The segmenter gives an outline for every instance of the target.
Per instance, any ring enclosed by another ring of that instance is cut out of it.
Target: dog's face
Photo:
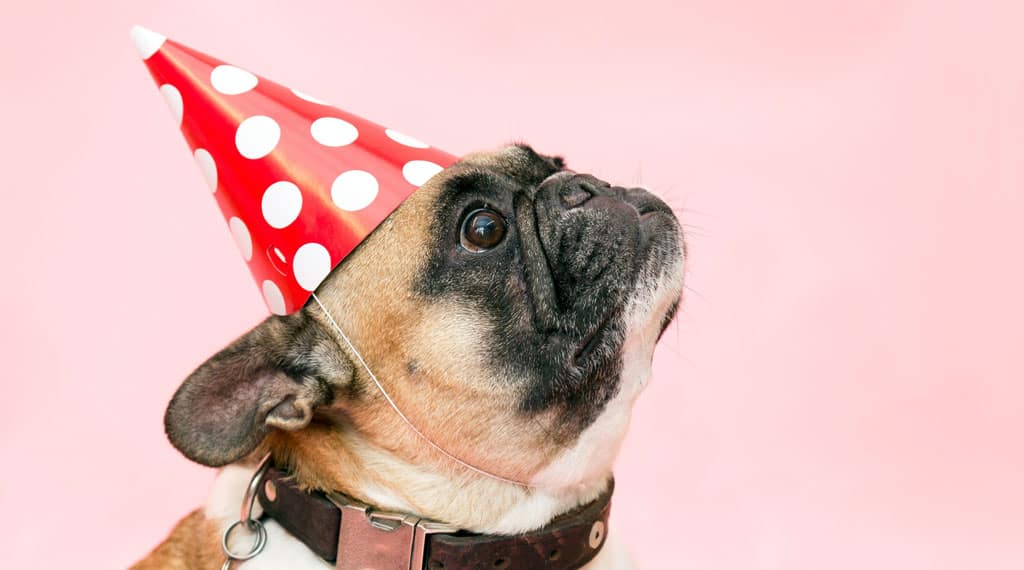
[[[475,466],[521,481],[537,480],[563,456],[572,455],[578,462],[602,462],[621,436],[630,405],[646,379],[654,344],[675,313],[681,295],[684,249],[680,226],[668,206],[642,189],[622,188],[564,169],[561,159],[542,156],[524,145],[468,156],[439,174],[408,199],[318,287],[317,295],[405,415],[438,445]],[[298,314],[270,318],[199,368],[180,388],[168,410],[166,424],[170,440],[188,457],[208,465],[228,464],[252,452],[272,429],[287,430],[300,441],[312,421],[322,428],[358,431],[362,437],[416,464],[445,462],[412,432],[391,409],[319,306],[311,302]],[[580,478],[597,464],[575,469]]]

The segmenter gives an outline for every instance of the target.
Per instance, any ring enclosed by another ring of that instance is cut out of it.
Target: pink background
[[[161,421],[165,404],[180,381],[201,361],[266,315],[265,307],[195,166],[127,35],[131,24],[141,23],[181,41],[459,153],[519,138],[568,157],[572,166],[624,183],[642,183],[665,194],[689,226],[691,257],[686,307],[656,354],[656,380],[642,400],[619,467],[614,525],[644,568],[760,569],[877,568],[1024,568],[1024,349],[1024,238],[1024,111],[1024,4],[1016,1],[828,0],[625,2],[273,2],[21,2],[0,6],[0,149],[4,164],[0,234],[4,257],[0,296],[3,371],[0,455],[6,463],[0,491],[0,567],[121,568],[142,555],[205,496],[213,471],[190,464],[165,442]]]

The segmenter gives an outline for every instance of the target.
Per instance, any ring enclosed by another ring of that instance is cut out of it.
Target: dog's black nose
[[[582,206],[592,198],[612,194],[610,184],[587,174],[575,174],[570,177],[562,179],[558,191],[558,195],[563,208],[568,210]]]
[[[596,195],[597,189],[593,183],[585,177],[577,175],[567,181],[559,190],[559,197],[564,208],[569,209],[578,207]]]

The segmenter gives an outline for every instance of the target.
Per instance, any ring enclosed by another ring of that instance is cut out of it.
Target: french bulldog
[[[597,499],[610,485],[612,464],[628,426],[632,404],[649,380],[654,347],[676,313],[682,295],[685,249],[681,227],[669,206],[644,189],[620,187],[568,169],[561,158],[542,155],[524,144],[468,155],[435,176],[405,201],[319,285],[314,298],[294,314],[270,317],[205,362],[186,379],[169,404],[164,421],[169,441],[188,458],[206,466],[221,467],[206,505],[181,520],[168,537],[134,568],[221,568],[221,535],[237,516],[257,461],[266,454],[304,490],[341,493],[376,509],[406,513],[483,535],[513,535],[543,528],[557,518]],[[267,520],[265,548],[251,560],[233,562],[231,568],[328,568],[332,566],[273,520]],[[630,558],[617,540],[608,541],[584,569],[596,570],[631,568]]]

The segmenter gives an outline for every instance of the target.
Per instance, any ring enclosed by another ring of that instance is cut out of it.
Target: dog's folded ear
[[[294,430],[303,428],[312,420],[315,407],[331,403],[336,389],[347,385],[351,380],[353,368],[331,344],[333,340],[320,329],[320,325],[302,310],[291,315],[271,317],[208,360],[189,376],[178,390],[169,405],[165,417],[165,429],[171,443],[189,459],[208,466],[221,466],[238,460],[254,450],[272,428]]]

